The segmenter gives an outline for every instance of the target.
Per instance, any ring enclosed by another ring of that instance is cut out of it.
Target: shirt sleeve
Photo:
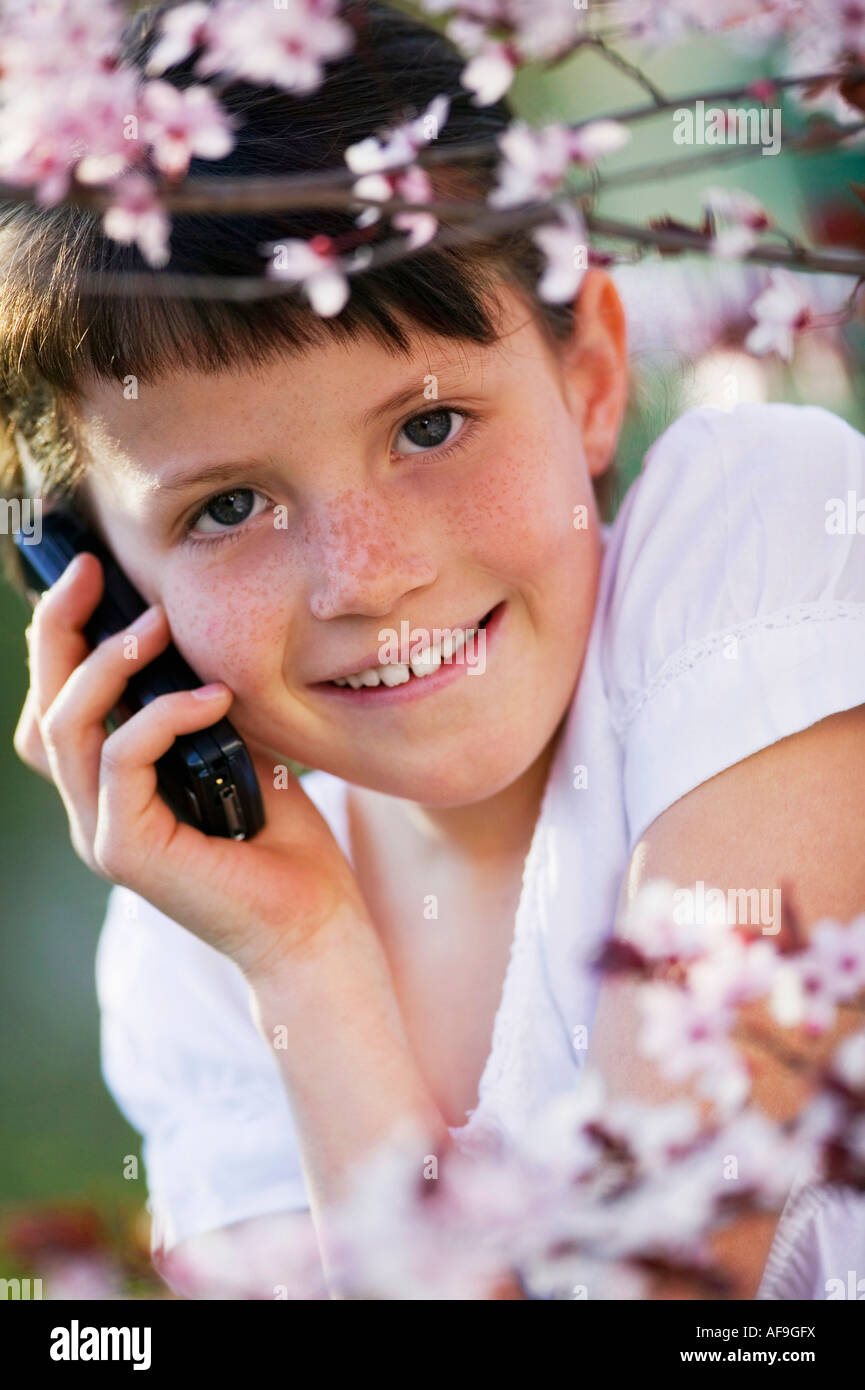
[[[248,987],[238,967],[129,889],[113,888],[96,955],[96,986],[101,1015],[101,1058],[104,1080],[122,1112],[142,1136],[154,1252],[167,1253],[182,1239],[256,1215],[309,1207],[288,1101],[276,1061],[253,1021]]]
[[[625,800],[631,848],[662,811],[697,785],[757,751],[832,714],[865,703],[865,436],[821,407],[749,403],[726,412],[704,406],[684,413],[653,445],[610,533],[607,556],[614,568],[606,589],[602,662],[612,719],[622,744]]]

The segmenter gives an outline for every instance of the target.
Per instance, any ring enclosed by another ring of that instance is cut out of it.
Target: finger
[[[33,612],[28,641],[31,684],[39,714],[47,710],[71,673],[90,651],[82,629],[97,608],[103,592],[102,567],[97,558],[88,552],[82,552],[73,560],[59,580],[42,594]]]
[[[138,863],[160,854],[180,823],[158,793],[155,763],[171,748],[177,736],[206,728],[225,715],[234,697],[232,691],[220,681],[193,691],[174,692],[156,697],[104,740],[101,756],[98,819],[93,848],[94,858],[101,871],[117,881],[125,881]]]
[[[39,728],[39,722],[32,690],[29,689],[13,736],[13,747],[20,760],[35,771],[46,777],[49,781],[53,781],[50,765],[43,745]]]
[[[160,605],[154,605],[123,630],[104,640],[75,667],[53,702],[40,718],[40,733],[52,776],[66,805],[74,845],[91,845],[96,829],[101,751],[107,737],[103,722],[121,699],[131,675],[152,660],[170,641],[170,630],[165,612]]]

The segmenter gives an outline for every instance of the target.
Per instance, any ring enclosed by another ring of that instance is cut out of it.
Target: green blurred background
[[[5,588],[0,590],[0,809],[2,882],[0,949],[0,1091],[3,1097],[0,1154],[0,1204],[19,1233],[6,1250],[6,1273],[24,1272],[47,1241],[86,1249],[100,1244],[94,1222],[103,1221],[108,1244],[124,1251],[127,1286],[152,1296],[157,1287],[146,1275],[146,1224],[140,1219],[146,1195],[143,1177],[123,1179],[124,1155],[140,1152],[138,1137],[118,1112],[101,1079],[93,963],[108,887],[85,870],[69,844],[65,814],[55,789],[16,760],[11,738],[26,691],[25,644],[26,604]],[[814,213],[839,204],[847,243],[865,251],[861,206],[844,187],[861,169],[861,151],[804,158],[758,156],[714,172],[677,177],[675,161],[694,152],[673,147],[669,115],[643,124],[631,146],[605,166],[614,171],[647,159],[670,161],[664,181],[605,196],[600,210],[634,220],[665,213],[693,223],[699,220],[698,192],[713,182],[749,189],[771,205],[788,232],[812,230]],[[674,327],[665,328],[665,313],[680,316],[697,280],[730,273],[711,263],[665,260],[644,294],[639,287],[640,270],[620,277],[634,329],[632,401],[622,439],[618,465],[625,484],[638,470],[645,449],[683,407],[713,392],[711,362],[693,352]],[[814,334],[788,370],[775,359],[762,365],[735,355],[721,366],[739,376],[742,396],[823,403],[863,429],[863,331],[861,321],[824,344]],[[552,73],[521,73],[513,93],[516,109],[534,124],[556,119],[573,121],[640,104],[640,90],[595,55],[583,54]],[[772,72],[771,59],[750,59],[714,40],[701,40],[649,59],[643,66],[670,93],[688,94]],[[784,106],[785,136],[802,119]],[[63,1225],[63,1211],[84,1214],[69,1232]]]

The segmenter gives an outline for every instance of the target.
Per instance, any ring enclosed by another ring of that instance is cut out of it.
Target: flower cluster
[[[333,1221],[331,1275],[352,1297],[484,1299],[508,1271],[517,1271],[530,1297],[644,1298],[658,1272],[687,1276],[709,1297],[730,1288],[713,1260],[709,1238],[742,1211],[779,1211],[794,1183],[806,1180],[865,1190],[865,1029],[848,1035],[828,1060],[807,1063],[793,1045],[828,1033],[841,1010],[865,1005],[865,914],[849,924],[818,922],[807,940],[788,912],[780,941],[746,935],[722,920],[698,926],[679,920],[672,883],[656,880],[645,887],[597,960],[603,972],[627,973],[636,980],[642,1013],[640,1049],[670,1082],[693,1082],[692,1098],[652,1105],[609,1097],[591,1058],[569,1094],[560,1097],[518,1142],[490,1129],[438,1161],[424,1150],[424,1136],[404,1131],[357,1170],[356,1186]],[[806,1067],[810,1097],[793,1120],[777,1123],[755,1102],[744,1044],[760,1035],[756,1024],[743,1024],[743,1007],[760,1004],[778,1026],[800,1073]]]
[[[220,160],[234,148],[236,123],[219,101],[220,85],[237,79],[303,96],[320,87],[328,64],[352,52],[356,35],[338,0],[196,0],[167,10],[143,76],[118,60],[124,16],[116,0],[9,0],[0,19],[0,180],[49,206],[88,189],[105,193],[103,230],[110,239],[136,246],[147,263],[158,269],[170,261],[170,216],[165,196],[186,178],[192,160]],[[654,51],[706,30],[750,47],[783,43],[793,97],[826,111],[836,124],[831,143],[862,136],[865,23],[862,8],[836,0],[726,0],[708,8],[694,0],[600,0],[587,7],[554,0],[422,0],[427,14],[444,18],[447,33],[467,59],[460,81],[476,105],[490,104],[506,93],[523,64],[559,62],[585,48],[625,69],[652,94],[655,110],[672,109],[636,66],[612,51],[610,44],[623,39]],[[588,244],[597,229],[586,215],[603,183],[596,165],[627,145],[630,122],[651,109],[570,127],[556,122],[535,130],[518,117],[498,140],[498,178],[475,220],[495,231],[496,219],[524,210],[546,262],[538,288],[541,298],[560,303],[575,294],[587,263],[609,264],[617,258]],[[440,93],[425,111],[346,149],[345,204],[360,231],[382,218],[385,204],[402,256],[432,243],[441,224],[423,155],[447,120],[451,97]],[[731,260],[778,248],[776,220],[750,194],[713,186],[705,191],[703,227],[686,229],[667,222],[656,228],[655,244],[669,255],[673,246]],[[319,315],[339,314],[349,295],[351,275],[373,263],[369,245],[335,242],[321,235],[262,246],[265,275],[302,288]],[[792,358],[797,334],[819,324],[782,255],[751,310],[756,324],[744,342],[748,352]],[[778,95],[777,79],[749,84],[749,98],[763,106]],[[165,76],[174,65],[189,62],[200,81],[176,87]],[[651,246],[644,229],[616,228],[615,234]],[[819,268],[805,247],[794,246],[793,264]],[[574,190],[569,183],[581,170],[589,179]]]

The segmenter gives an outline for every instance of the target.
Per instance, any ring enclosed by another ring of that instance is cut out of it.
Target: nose
[[[389,508],[385,509],[355,497],[352,501],[324,508],[312,522],[307,536],[312,548],[311,560],[316,579],[309,596],[310,612],[321,621],[352,614],[381,618],[391,615],[408,592],[432,584],[438,571],[429,553],[412,541],[413,530],[407,534],[405,522]]]

